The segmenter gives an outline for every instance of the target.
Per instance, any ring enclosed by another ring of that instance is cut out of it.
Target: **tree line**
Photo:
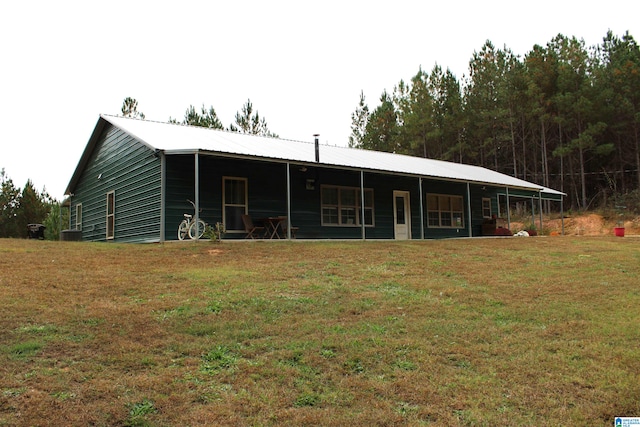
[[[612,197],[633,194],[638,198],[640,183],[640,48],[628,31],[620,38],[609,31],[600,45],[587,47],[584,41],[559,34],[544,46],[536,45],[522,58],[506,47],[496,48],[489,40],[469,60],[468,76],[458,79],[452,72],[436,65],[429,73],[421,69],[407,82],[402,80],[390,91],[383,91],[376,109],[369,109],[363,92],[353,114],[349,146],[478,165],[567,193],[567,207],[583,209],[611,203]]]
[[[269,130],[266,118],[260,116],[257,110],[255,110],[250,99],[242,106],[241,112],[237,112],[235,116],[235,123],[231,123],[226,129],[218,117],[213,105],[206,109],[203,103],[199,111],[192,105],[187,108],[181,121],[169,116],[169,123],[197,126],[215,129],[225,130],[242,133],[278,138],[278,135]],[[122,116],[145,119],[144,113],[138,111],[138,103],[136,99],[127,96],[123,102],[121,109]]]
[[[0,238],[23,238],[28,236],[27,224],[41,224],[45,226],[44,234],[46,239],[58,240],[61,224],[68,224],[68,213],[61,212],[58,202],[44,190],[38,191],[29,179],[22,189],[14,184],[13,180],[7,176],[4,168],[0,170]]]

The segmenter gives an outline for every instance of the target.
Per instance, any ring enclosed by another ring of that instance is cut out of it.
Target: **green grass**
[[[41,342],[33,341],[28,341],[26,342],[21,342],[11,345],[8,349],[8,353],[11,358],[15,360],[24,360],[38,353],[42,349],[43,345]]]
[[[640,239],[562,237],[521,239],[484,239],[412,242],[277,242],[208,244],[121,245],[13,240],[0,240],[0,307],[0,426],[79,425],[167,426],[172,425],[426,425],[611,426],[614,417],[640,415],[640,288]]]

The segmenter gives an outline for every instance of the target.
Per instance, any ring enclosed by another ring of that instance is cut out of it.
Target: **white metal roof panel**
[[[102,118],[152,147],[170,153],[205,151],[222,153],[241,156],[249,156],[301,163],[315,163],[315,143],[258,136],[191,126],[134,119],[116,116],[102,115]],[[437,178],[528,189],[559,194],[563,193],[481,167],[449,162],[375,151],[325,145],[320,145],[319,155],[321,164],[325,165]]]

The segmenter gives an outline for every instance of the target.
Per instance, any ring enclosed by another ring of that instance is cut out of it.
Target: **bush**
[[[495,233],[496,236],[513,236],[513,234],[510,229],[500,227],[498,228],[496,228]]]
[[[204,237],[209,239],[213,242],[219,243],[226,232],[224,224],[220,222],[216,222],[214,226],[207,225],[204,233]]]
[[[69,208],[61,208],[59,204],[51,204],[50,210],[43,224],[46,227],[45,232],[45,239],[50,240],[60,240],[60,230],[64,227],[63,224],[66,224],[67,227],[69,223]]]

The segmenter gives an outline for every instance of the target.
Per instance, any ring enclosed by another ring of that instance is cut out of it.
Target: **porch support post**
[[[510,220],[510,210],[509,191],[507,186],[506,188],[506,203],[507,223],[507,228],[510,229],[511,229]]]
[[[424,232],[424,213],[423,198],[422,177],[419,177],[419,184],[420,214],[420,224],[421,238],[423,241],[425,237]]]
[[[541,235],[543,227],[543,214],[542,195],[540,190],[539,195],[538,202],[539,211],[540,227],[540,231],[539,235]]]
[[[360,216],[362,240],[366,240],[365,223],[365,208],[364,204],[365,200],[364,191],[364,172],[362,169],[360,172],[360,183],[361,205],[361,211]]]
[[[287,197],[287,235],[286,237],[289,241],[291,238],[291,189],[290,184],[291,186],[290,171],[290,164],[288,161],[286,164],[286,175]]]
[[[195,211],[194,215],[196,230],[196,235],[195,240],[198,241],[199,237],[199,206],[199,152],[196,152],[194,156],[194,188],[195,196],[194,194],[195,202]]]
[[[467,220],[468,228],[468,237],[473,237],[472,231],[472,227],[471,198],[470,186],[469,182],[466,183],[467,191],[467,204],[468,222]]]
[[[533,196],[531,199],[532,217],[532,223],[535,228],[535,200]]]
[[[72,230],[72,216],[73,202],[72,204],[74,194],[70,192],[69,197],[69,220],[68,229]],[[62,217],[63,216],[59,217],[62,218]]]
[[[563,196],[562,194],[560,199],[561,215],[561,233],[564,237],[564,221],[563,202]]]
[[[161,185],[160,194],[160,242],[164,242],[166,232],[165,228],[166,216],[166,158],[164,152],[160,151],[160,166],[161,172],[160,185]]]

